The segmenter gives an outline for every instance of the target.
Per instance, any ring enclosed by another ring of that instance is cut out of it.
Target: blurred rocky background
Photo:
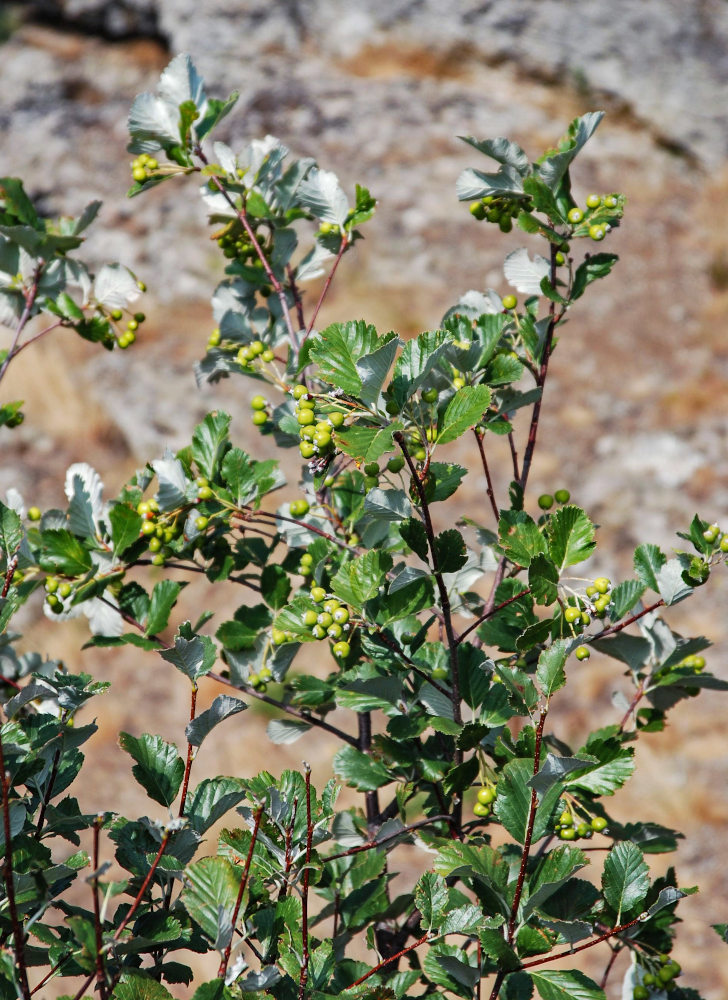
[[[242,97],[220,136],[234,146],[269,132],[338,173],[346,189],[364,182],[380,200],[365,242],[346,260],[319,324],[358,316],[406,336],[434,326],[453,299],[468,288],[505,290],[501,258],[525,240],[478,224],[454,198],[454,181],[465,165],[486,166],[456,135],[514,137],[533,157],[557,139],[572,116],[601,106],[609,113],[575,168],[575,196],[621,189],[629,201],[624,225],[608,240],[622,261],[574,310],[552,364],[531,492],[567,487],[600,526],[601,556],[589,571],[628,575],[634,545],[646,539],[670,548],[695,511],[728,527],[728,225],[728,4],[723,0],[457,0],[278,0],[39,0],[0,7],[0,174],[21,176],[48,213],[77,213],[90,198],[103,198],[105,208],[84,250],[91,261],[122,260],[147,282],[147,323],[131,352],[106,354],[64,332],[45,339],[12,366],[2,396],[26,399],[26,423],[2,439],[1,492],[12,485],[40,507],[62,502],[63,471],[72,461],[88,460],[100,470],[111,496],[135,467],[184,441],[205,411],[217,405],[233,413],[240,443],[259,450],[248,428],[247,387],[241,379],[197,391],[191,371],[213,325],[208,298],[222,274],[222,260],[207,236],[204,211],[190,179],[127,201],[131,156],[125,151],[127,110],[137,92],[154,89],[159,72],[176,52],[189,51],[217,97],[239,88]],[[614,803],[615,815],[655,819],[688,833],[677,859],[682,884],[702,886],[680,909],[685,921],[677,954],[691,982],[711,1000],[726,996],[725,950],[708,924],[728,920],[728,880],[722,855],[728,817],[725,728],[728,701],[704,696],[673,711],[668,734],[640,738],[636,777]],[[154,731],[181,742],[186,711],[187,685],[156,662],[80,650],[83,628],[50,626],[40,615],[27,621],[27,647],[64,652],[67,662],[113,679],[117,692],[98,706],[100,731],[91,749],[98,778],[77,791],[87,809],[145,810],[129,786],[128,765],[114,742],[119,729]],[[610,695],[625,684],[614,664],[596,656],[584,667],[559,715],[574,741],[617,716]],[[304,743],[272,752],[261,735],[266,717],[251,714],[237,748],[229,732],[206,745],[196,774],[299,765]],[[710,667],[728,678],[727,573],[716,572],[703,593],[670,614],[672,627],[713,638]],[[482,485],[473,472],[463,511],[484,518]],[[497,489],[507,485],[509,458],[504,449],[498,458]],[[319,774],[334,747],[321,748]]]

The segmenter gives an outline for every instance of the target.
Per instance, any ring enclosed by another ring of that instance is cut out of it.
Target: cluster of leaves
[[[470,998],[485,980],[492,1000],[604,1000],[604,990],[579,970],[547,969],[556,958],[600,945],[610,952],[605,981],[619,951],[632,953],[625,991],[669,982],[671,1000],[698,996],[677,986],[670,954],[679,898],[674,871],[652,881],[644,855],[674,851],[679,833],[644,820],[621,824],[604,805],[631,777],[638,732],[663,728],[666,713],[685,696],[728,686],[702,668],[707,639],[677,636],[658,612],[692,595],[725,556],[716,530],[697,516],[684,536],[692,550],[669,558],[653,544],[637,546],[633,577],[598,589],[572,574],[596,549],[595,529],[584,510],[568,502],[533,516],[527,511],[528,483],[551,356],[566,312],[617,260],[613,254],[577,255],[571,244],[589,234],[571,220],[570,165],[601,120],[597,113],[575,120],[561,143],[534,164],[506,139],[467,142],[500,164],[495,174],[467,170],[458,183],[460,199],[499,197],[521,206],[518,226],[547,240],[548,258],[517,251],[506,258],[504,277],[526,299],[470,290],[432,330],[406,343],[359,321],[314,326],[331,278],[375,204],[360,186],[352,208],[334,176],[305,159],[283,168],[287,151],[276,139],[253,143],[240,154],[214,141],[212,162],[202,145],[235,102],[209,99],[189,57],[177,57],[163,74],[158,93],[138,97],[129,116],[135,194],[173,178],[198,172],[228,275],[212,296],[216,326],[198,370],[201,379],[243,374],[279,395],[275,404],[256,396],[254,424],[283,448],[307,450],[297,494],[275,507],[275,494],[287,486],[275,461],[256,461],[231,439],[231,416],[213,411],[197,426],[188,447],[150,462],[108,503],[95,470],[80,462],[67,471],[67,509],[25,511],[20,497],[0,507],[2,678],[6,721],[0,730],[4,851],[0,908],[0,997],[30,997],[51,976],[74,978],[75,998],[94,987],[102,998],[169,997],[168,985],[192,981],[185,952],[219,952],[217,978],[198,986],[194,998],[411,997],[434,992]],[[18,654],[10,619],[40,589],[47,614],[59,620],[86,613],[94,646],[133,645],[177,668],[191,683],[185,751],[153,734],[121,734],[134,776],[163,816],[84,815],[69,790],[94,727],[74,725],[74,714],[104,686],[32,654]],[[3,256],[23,253],[23,284],[2,291],[18,331],[33,310],[47,310],[84,333],[89,308],[101,330],[115,294],[126,306],[136,279],[116,267],[101,272],[92,295],[83,268],[65,257],[82,226],[62,238],[40,223],[18,182],[4,182]],[[273,742],[286,743],[324,731],[342,744],[331,762],[335,779],[362,794],[362,808],[337,809],[334,778],[318,797],[308,773],[222,776],[190,784],[193,761],[204,739],[218,724],[237,725],[246,701],[222,694],[198,714],[197,693],[207,676],[279,709],[267,730]],[[575,748],[548,729],[550,706],[587,648],[623,662],[629,685],[621,720],[596,728]],[[246,594],[232,618],[214,623],[211,611],[168,632],[180,591],[195,576],[227,592]],[[469,439],[486,486],[493,521],[483,525],[451,511],[467,471],[446,448]],[[398,847],[425,846],[422,876],[393,896]],[[497,504],[490,472],[493,448],[505,448],[514,470],[506,507]],[[299,284],[328,265],[328,276],[307,323]],[[328,637],[332,645],[328,668],[301,668],[305,644]],[[64,895],[80,871],[90,866],[88,906]],[[230,813],[213,855],[199,856],[205,834]],[[108,882],[103,852],[109,841],[124,878]],[[514,414],[526,413],[527,442],[519,463]],[[299,230],[316,225],[313,249],[299,252]],[[559,841],[597,837],[598,855]],[[604,859],[592,882],[578,876],[594,856]],[[624,203],[617,197],[605,226],[617,225]],[[485,807],[465,815],[478,787]],[[91,853],[78,850],[84,830],[92,837]],[[74,281],[83,287],[80,304],[66,290]],[[377,952],[366,962],[356,941]]]

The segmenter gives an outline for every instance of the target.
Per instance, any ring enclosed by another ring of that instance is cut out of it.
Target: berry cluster
[[[574,228],[573,235],[579,237],[588,236],[593,240],[599,242],[604,239],[609,229],[623,214],[624,197],[619,194],[600,195],[592,192],[586,199],[585,209],[575,206],[570,209],[567,215],[568,221]]]
[[[248,683],[257,691],[264,693],[267,689],[268,682],[273,679],[273,674],[269,667],[264,665],[256,672],[251,672],[248,677]]]
[[[332,431],[342,426],[345,419],[345,413],[336,409],[325,413],[316,413],[316,405],[314,397],[303,383],[293,387],[292,394],[296,402],[295,413],[299,426],[300,442],[299,448],[302,458],[309,460],[315,457],[327,458],[335,453],[335,447],[332,437]]]
[[[706,664],[705,658],[701,655],[691,654],[682,659],[678,665],[680,667],[691,669],[696,673],[702,673]]]
[[[165,561],[164,547],[168,545],[181,535],[183,528],[178,515],[160,514],[159,507],[156,499],[139,501],[136,509],[143,519],[139,534],[147,539],[148,550],[152,555],[151,561],[153,565],[162,566]],[[207,480],[201,477],[197,481],[199,499],[208,499],[213,495]],[[203,530],[207,527],[208,519],[199,517],[197,521],[198,530]]]
[[[723,533],[717,523],[713,523],[708,528],[703,531],[703,538],[710,546],[716,546],[720,551],[724,553],[728,552],[728,533]]]
[[[157,160],[145,153],[141,153],[132,163],[132,176],[134,180],[139,183],[143,183],[156,173],[159,168],[159,164]]]
[[[136,341],[136,332],[141,324],[145,321],[146,317],[144,313],[140,312],[135,313],[127,319],[123,332],[120,332],[119,324],[123,320],[124,312],[119,308],[113,310],[109,313],[109,317],[114,323],[117,329],[116,340],[117,344],[121,349],[125,349]]]
[[[545,511],[550,510],[555,502],[562,505],[568,503],[571,497],[570,492],[563,488],[555,491],[554,495],[546,493],[540,495],[537,500],[539,508]]]
[[[473,812],[475,816],[483,819],[488,818],[491,814],[497,794],[495,785],[489,781],[481,786],[477,793],[477,799],[473,807]]]
[[[682,970],[680,964],[668,954],[660,954],[659,959],[659,965],[652,966],[649,971],[643,973],[641,983],[634,986],[632,993],[632,1000],[649,1000],[650,996],[657,994],[663,995],[674,986],[674,981],[680,974]]]
[[[572,812],[571,808],[567,805],[563,810],[554,827],[554,831],[559,839],[566,841],[572,841],[580,838],[591,839],[595,832],[602,833],[608,828],[608,822],[604,817],[596,816],[581,819]]]
[[[494,224],[498,224],[502,232],[506,233],[512,231],[513,221],[522,212],[530,212],[534,208],[532,201],[527,197],[515,200],[499,196],[488,195],[477,201],[471,202],[469,209],[472,216],[480,221],[487,221]]]
[[[274,360],[274,352],[270,347],[266,347],[258,338],[249,344],[242,346],[237,353],[237,360],[243,369],[251,369],[255,367],[255,363],[258,358],[263,362],[268,363]],[[217,332],[217,343],[219,343],[219,329]],[[208,340],[208,346],[217,346],[217,344],[211,344]]]
[[[65,610],[63,602],[72,595],[73,589],[72,585],[69,581],[61,580],[56,576],[48,576],[45,582],[46,604],[54,614],[61,614]]]

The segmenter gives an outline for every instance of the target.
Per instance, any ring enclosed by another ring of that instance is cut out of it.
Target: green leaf
[[[415,578],[403,586],[399,578],[395,578],[391,585],[386,598],[382,598],[377,616],[377,620],[385,624],[411,615],[415,615],[431,607],[434,603],[434,594],[431,576],[427,575]]]
[[[402,430],[404,425],[399,422],[394,422],[383,428],[362,426],[355,424],[336,432],[336,442],[342,452],[365,463],[375,462],[386,452],[394,450],[392,438],[394,433]]]
[[[203,858],[187,866],[185,870],[185,886],[181,895],[182,903],[190,915],[200,926],[209,939],[213,941],[219,950],[223,950],[232,937],[232,917],[236,903],[242,876],[242,868],[233,864],[225,858],[217,856]]]
[[[556,783],[564,780],[568,774],[574,771],[581,771],[597,761],[591,759],[568,757],[558,757],[552,754],[548,753],[545,761],[540,768],[539,772],[528,781],[529,786],[534,788],[542,795]]]
[[[529,566],[528,583],[529,588],[536,603],[540,605],[551,605],[556,601],[558,594],[559,571],[554,564],[545,554],[540,553],[534,556]]]
[[[416,518],[407,518],[398,525],[398,529],[402,538],[409,547],[424,561],[428,561],[429,553],[429,549],[426,531],[421,521]]]
[[[261,573],[260,584],[261,595],[268,605],[275,610],[282,608],[288,600],[292,587],[290,579],[282,566],[268,562]]]
[[[312,343],[310,350],[310,359],[318,363],[320,377],[349,395],[358,396],[362,389],[362,379],[355,363],[361,358],[376,351],[381,344],[375,328],[362,321],[339,324],[332,324],[320,333]]]
[[[455,529],[447,529],[435,537],[434,544],[434,550],[439,572],[444,573],[451,573],[455,572],[464,566],[468,558],[465,542],[461,534]]]
[[[115,554],[121,557],[127,549],[139,539],[142,522],[142,517],[134,510],[124,504],[119,503],[111,507],[109,514],[109,518],[111,525],[111,531]]]
[[[364,505],[364,512],[380,520],[391,521],[399,521],[410,517],[412,513],[412,507],[403,490],[397,490],[374,488],[367,493]]]
[[[498,968],[505,971],[518,969],[520,961],[515,951],[506,941],[501,930],[492,928],[481,928],[478,934],[484,953],[490,958],[497,963]]]
[[[376,403],[400,345],[399,338],[390,333],[384,343],[377,350],[362,357],[356,363],[356,368],[361,380],[362,387],[360,394],[360,399],[369,406]]]
[[[556,192],[568,170],[571,163],[597,128],[605,112],[589,112],[582,116],[573,120],[570,124],[567,137],[559,144],[559,151],[549,154],[537,167],[538,174],[552,191]]]
[[[217,654],[215,646],[211,639],[206,636],[193,636],[189,639],[180,633],[175,638],[173,648],[160,650],[160,656],[165,660],[173,664],[191,680],[195,681],[209,672],[214,665]]]
[[[195,429],[192,436],[192,456],[197,465],[200,474],[212,481],[217,475],[225,453],[229,446],[228,433],[231,418],[227,413],[215,411],[206,415],[204,419]]]
[[[561,211],[551,189],[538,176],[532,176],[524,179],[524,192],[528,194],[533,201],[535,210],[547,215],[551,222],[565,224],[567,220]]]
[[[577,970],[544,970],[530,972],[531,979],[535,985],[541,1000],[606,1000],[606,994],[598,985],[581,972]]]
[[[248,707],[246,703],[229,695],[221,694],[216,697],[210,707],[188,723],[185,732],[187,740],[191,745],[199,747],[207,735],[224,720],[244,710]]]
[[[140,972],[125,972],[113,992],[113,1000],[173,1000],[173,996],[161,983]]]
[[[582,296],[587,286],[591,283],[608,275],[619,258],[615,254],[599,253],[590,256],[579,265],[575,273],[572,288],[571,299],[575,300]]]
[[[378,595],[380,586],[384,584],[387,573],[392,569],[392,557],[386,552],[379,550],[372,550],[342,565],[339,571],[331,582],[331,589],[339,597],[359,610],[363,607],[364,603]]]
[[[642,596],[645,590],[645,585],[641,581],[629,579],[620,583],[613,588],[610,595],[611,599],[611,613],[614,620],[620,619],[633,609]]]
[[[333,763],[334,772],[349,785],[360,791],[373,791],[391,782],[392,779],[384,765],[348,744],[336,753]]]
[[[638,847],[628,841],[615,844],[605,860],[602,877],[602,890],[607,901],[617,915],[617,924],[621,921],[622,914],[627,915],[640,908],[650,887],[649,870]]]
[[[432,370],[436,368],[449,346],[445,332],[441,330],[423,332],[414,339],[406,342],[399,358],[395,364],[391,386],[393,398],[400,407],[404,406],[405,402],[415,394]]]
[[[513,167],[518,173],[525,177],[532,170],[527,155],[519,145],[503,137],[498,137],[493,139],[477,140],[471,136],[459,136],[460,139],[480,152],[502,164]]]
[[[222,475],[227,487],[230,492],[233,503],[239,507],[248,504],[256,497],[258,490],[250,457],[247,453],[238,448],[232,448],[225,454],[222,464]]]
[[[415,888],[415,903],[421,914],[424,927],[429,930],[438,928],[444,919],[448,906],[449,896],[447,886],[444,879],[440,876],[432,872],[425,872],[421,877]]]
[[[518,843],[524,844],[531,803],[531,790],[527,783],[533,776],[533,761],[525,758],[515,758],[503,766],[500,773],[497,789],[498,793],[494,808],[499,820]],[[558,801],[561,789],[559,785],[555,785],[541,797],[536,810],[533,832],[534,843],[547,832],[552,811]]]
[[[549,517],[546,528],[550,556],[560,572],[566,567],[583,561],[589,557],[595,548],[594,527],[584,511],[572,504],[560,508]]]
[[[43,569],[69,576],[82,576],[91,570],[93,565],[90,554],[76,537],[65,529],[49,529],[41,532],[41,547],[40,564]]]
[[[516,565],[528,567],[535,556],[546,553],[547,542],[537,523],[523,510],[506,510],[501,513],[498,527],[500,544],[507,558]]]
[[[152,594],[145,630],[146,636],[152,636],[166,628],[170,613],[184,584],[167,579],[155,584]]]
[[[23,535],[21,519],[16,511],[0,503],[0,546],[6,555],[8,562],[15,553],[21,544]]]
[[[465,386],[455,392],[438,424],[438,430],[437,443],[444,444],[454,441],[470,428],[479,422],[490,404],[491,392],[487,386],[479,385],[477,386]]]
[[[666,557],[655,544],[642,544],[635,549],[634,560],[634,568],[640,580],[644,585],[659,593],[658,574],[667,561]]]
[[[570,846],[561,846],[551,851],[546,855],[529,881],[528,886],[529,891],[527,899],[523,907],[523,911],[519,916],[521,920],[525,920],[530,913],[542,906],[544,902],[568,882],[573,875],[587,865],[587,859],[583,852],[577,848]]]
[[[257,637],[263,629],[267,628],[271,621],[272,616],[270,611],[263,603],[253,606],[243,606],[236,611],[234,619],[222,623],[216,633],[216,638],[226,649],[237,651],[253,648]]]
[[[536,679],[544,698],[549,699],[554,692],[562,688],[566,682],[564,667],[569,652],[570,642],[566,640],[556,640],[547,648],[540,653],[536,672]]]
[[[297,191],[297,200],[303,207],[307,209],[319,220],[343,227],[349,212],[348,200],[338,181],[337,177],[331,172],[313,167],[299,185]]]
[[[567,787],[575,787],[599,795],[610,795],[623,786],[633,773],[635,765],[633,748],[619,747],[616,741],[600,742],[590,741],[578,753],[580,757],[587,754],[597,757],[598,761],[583,771],[567,777],[564,782]]]
[[[122,731],[119,738],[120,746],[137,762],[131,770],[135,778],[153,800],[165,806],[171,806],[176,797],[184,775],[185,765],[175,746],[164,741],[161,737],[145,734],[138,738]]]
[[[268,724],[266,731],[269,740],[276,745],[286,745],[296,742],[302,735],[311,730],[312,725],[301,720],[284,718],[271,720]]]
[[[456,492],[462,480],[467,473],[467,469],[455,464],[432,462],[429,471],[435,482],[434,493],[430,502],[439,502],[447,499]]]
[[[202,835],[231,809],[244,799],[246,795],[245,785],[242,779],[219,776],[202,780],[187,800],[185,814],[197,834]]]

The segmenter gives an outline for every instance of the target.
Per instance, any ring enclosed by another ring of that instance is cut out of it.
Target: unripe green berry
[[[209,518],[202,516],[197,517],[195,521],[195,525],[198,531],[204,531],[207,527],[209,523]]]
[[[149,540],[148,546],[149,550],[153,553],[157,552],[161,549],[162,545],[162,541],[159,537],[155,536]]]
[[[545,493],[538,496],[538,506],[543,510],[549,510],[553,506],[554,498],[551,494]]]
[[[310,505],[306,499],[297,499],[290,503],[290,511],[293,517],[302,517],[310,511]]]
[[[458,376],[453,379],[453,387],[457,390],[461,389],[466,385],[465,381],[462,377]]]
[[[313,625],[317,624],[318,619],[318,615],[316,611],[309,609],[304,612],[302,620],[304,625],[307,627],[313,627]]]
[[[111,311],[110,315],[111,319],[117,322],[121,320],[123,316],[122,310],[117,308]]]
[[[343,632],[342,626],[335,622],[331,622],[333,623],[327,627],[327,636],[332,639],[336,640],[340,638]]]
[[[477,220],[482,221],[485,217],[486,211],[485,207],[481,201],[475,201],[470,204],[469,209],[470,212]]]
[[[609,579],[605,577],[598,577],[592,582],[597,591],[598,592],[603,595],[607,593],[610,589],[611,583]]]
[[[295,400],[299,400],[309,392],[306,386],[302,384],[297,384],[293,389],[292,394]]]
[[[268,416],[266,412],[262,410],[257,410],[252,413],[251,421],[254,426],[262,426],[268,422]]]
[[[307,441],[302,441],[299,446],[299,450],[301,455],[304,459],[310,459],[315,453],[315,447],[311,442]]]
[[[350,614],[348,609],[343,606],[338,606],[331,611],[334,622],[343,626],[349,620]]]
[[[317,623],[312,629],[312,633],[316,639],[320,640],[326,638],[326,629],[322,626]]]
[[[503,308],[506,310],[512,310],[516,308],[517,302],[517,297],[511,294],[503,297],[502,302]]]
[[[143,183],[147,178],[147,173],[144,167],[135,167],[132,171],[133,180],[139,183]]]
[[[604,225],[596,224],[589,227],[589,235],[592,240],[597,241],[602,241],[606,235],[606,228]]]
[[[310,596],[314,603],[320,603],[324,601],[326,597],[326,590],[321,587],[317,586],[312,588],[311,587]]]
[[[645,986],[637,984],[639,985],[634,986],[632,994],[632,1000],[648,1000],[649,996],[649,990]]]
[[[348,657],[350,653],[350,644],[344,640],[340,640],[333,645],[333,655],[339,659],[344,659]]]
[[[250,404],[252,409],[256,411],[266,410],[267,403],[266,399],[261,395],[256,395],[251,399]]]
[[[590,825],[593,831],[597,832],[601,832],[605,830],[608,826],[608,822],[606,818],[599,816],[594,816],[591,820]]]
[[[434,667],[431,673],[432,678],[438,680],[445,680],[448,676],[448,669],[443,666]]]
[[[571,496],[569,490],[561,488],[563,489],[555,490],[554,497],[557,503],[561,504],[565,504],[569,502]]]
[[[339,411],[333,411],[327,415],[327,419],[331,426],[335,428],[339,428],[343,425],[345,418],[345,414]]]
[[[591,653],[588,647],[583,645],[581,645],[576,648],[575,653],[577,659],[581,661],[586,660],[590,657]]]
[[[601,196],[595,193],[587,195],[586,202],[587,207],[593,209],[599,207],[602,201]]]
[[[404,468],[405,460],[402,456],[397,455],[390,458],[387,463],[387,467],[388,471],[395,474],[399,472]]]
[[[386,403],[385,408],[387,413],[391,415],[395,415],[399,414],[401,408],[397,401],[393,399],[389,399]]]
[[[42,515],[40,509],[36,506],[31,506],[28,510],[27,514],[29,521],[36,522],[40,520]]]
[[[423,390],[422,394],[422,398],[425,402],[429,403],[433,403],[437,401],[439,397],[439,393],[437,389],[433,387]]]
[[[568,827],[559,830],[557,834],[558,838],[562,840],[569,841],[575,840],[577,838],[577,834],[576,830],[572,827]]]
[[[491,784],[480,788],[477,793],[477,801],[482,804],[489,805],[496,799],[496,790]]]
[[[490,805],[483,803],[477,800],[473,807],[473,813],[477,816],[483,818],[490,816],[492,810]]]
[[[286,633],[282,630],[277,628],[273,628],[271,633],[271,637],[272,641],[275,645],[282,645],[286,640]]]
[[[579,207],[574,207],[568,211],[568,218],[569,222],[576,225],[582,221],[584,217],[584,213]]]
[[[364,486],[366,490],[370,490],[377,487],[379,482],[378,477],[374,476],[364,476]]]
[[[271,348],[267,348],[263,350],[260,356],[262,361],[268,363],[272,362],[275,357],[274,352]]]

